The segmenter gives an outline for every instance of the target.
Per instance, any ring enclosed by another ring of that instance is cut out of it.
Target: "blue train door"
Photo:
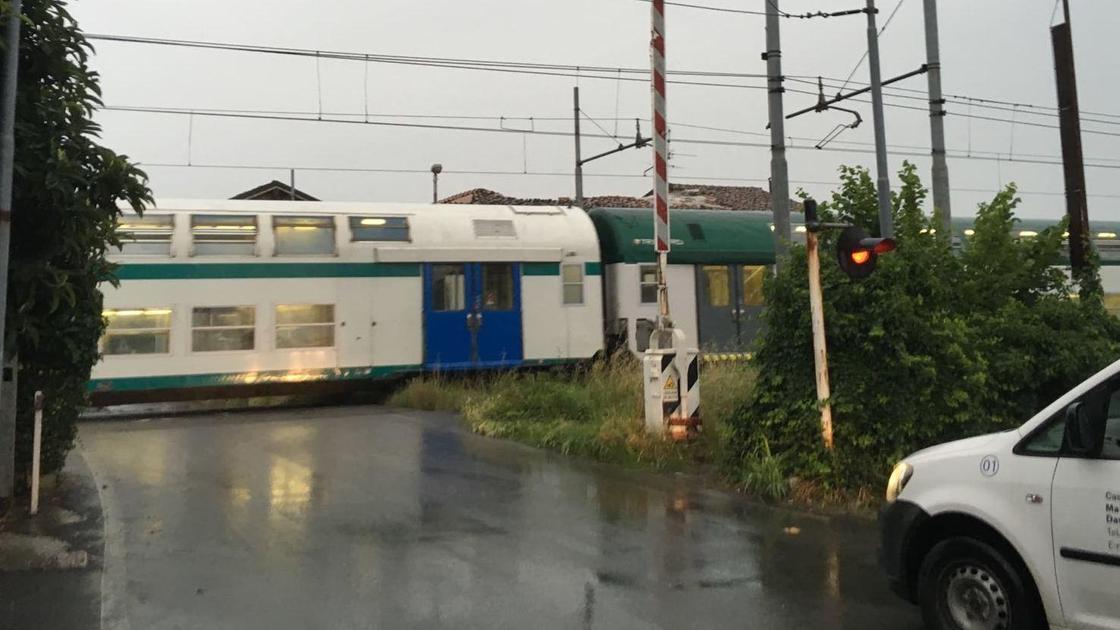
[[[520,265],[515,263],[477,263],[471,265],[475,280],[474,285],[477,289],[475,310],[478,314],[476,323],[477,351],[477,364],[482,367],[510,366],[520,364],[522,357],[522,319],[520,295]]]
[[[424,265],[424,318],[425,366],[431,369],[464,369],[478,367],[494,367],[520,364],[522,357],[522,329],[520,299],[520,265],[512,263],[434,263]]]

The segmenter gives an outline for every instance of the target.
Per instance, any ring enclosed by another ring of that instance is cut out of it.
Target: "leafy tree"
[[[17,476],[29,468],[33,393],[42,389],[48,402],[44,415],[42,463],[44,473],[60,469],[73,442],[76,419],[85,401],[85,387],[92,366],[99,358],[98,341],[103,329],[101,282],[115,282],[113,265],[104,258],[108,247],[119,244],[114,234],[120,212],[116,203],[122,200],[138,211],[150,200],[146,175],[126,158],[98,144],[100,127],[91,120],[94,109],[101,104],[97,73],[87,66],[92,49],[61,0],[24,0],[16,120],[12,240],[5,347],[19,357],[19,377],[17,403]],[[5,1],[0,7],[6,21],[11,7]]]
[[[1063,225],[1029,239],[1013,238],[1015,189],[1012,185],[978,208],[975,232],[960,253],[954,253],[950,235],[937,232],[938,219],[922,212],[927,193],[910,163],[900,173],[901,186],[892,199],[898,251],[880,259],[877,273],[859,282],[848,279],[824,253],[822,265],[836,448],[828,454],[821,444],[815,386],[805,249],[793,246],[790,259],[766,285],[766,330],[755,359],[759,374],[753,397],[735,419],[735,466],[767,446],[787,472],[837,487],[878,486],[897,458],[931,444],[1016,425],[1077,382],[1115,358],[1120,347],[1120,322],[1104,312],[1094,269],[1080,287],[1081,299],[1073,299],[1076,288],[1061,270]],[[877,231],[875,184],[863,168],[841,167],[839,190],[819,208],[823,220],[845,220]],[[834,234],[822,234],[822,253],[834,251]]]

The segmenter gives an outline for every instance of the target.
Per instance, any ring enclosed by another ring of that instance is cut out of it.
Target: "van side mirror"
[[[1091,418],[1083,402],[1075,402],[1066,407],[1065,426],[1065,439],[1067,451],[1075,455],[1086,456],[1097,452],[1100,441],[1096,435]]]

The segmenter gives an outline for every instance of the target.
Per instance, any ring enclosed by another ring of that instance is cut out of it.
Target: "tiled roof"
[[[459,193],[441,200],[440,203],[453,204],[500,205],[513,205],[532,206],[537,205],[562,206],[573,205],[574,199],[567,197],[562,197],[555,199],[509,197],[495,191],[482,188],[478,188]],[[624,196],[599,196],[585,198],[585,207],[648,207],[651,202],[639,198]]]
[[[231,199],[242,200],[291,200],[293,199],[301,201],[318,201],[320,200],[298,189],[293,190],[288,184],[277,180],[273,180],[267,183],[231,197]]]
[[[670,206],[680,208],[770,211],[770,192],[758,187],[670,184]],[[440,203],[494,205],[572,205],[573,199],[566,197],[555,199],[528,199],[509,197],[488,189],[478,188],[459,193],[441,200]],[[642,208],[651,207],[652,192],[641,198],[626,196],[598,196],[585,198],[585,207],[620,208]],[[791,211],[802,212],[802,203],[791,199]]]

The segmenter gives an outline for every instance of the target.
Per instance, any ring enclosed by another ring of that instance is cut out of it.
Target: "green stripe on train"
[[[333,380],[355,380],[381,378],[400,374],[417,373],[422,370],[422,365],[395,365],[391,366],[380,366],[302,370],[289,371],[285,370],[256,372],[127,377],[99,379],[91,379],[87,384],[87,390],[93,392],[116,392],[242,385],[293,383]]]
[[[122,280],[228,279],[261,278],[359,278],[382,277],[420,277],[420,265],[416,263],[193,263],[163,264],[121,264],[117,271],[117,277]]]
[[[559,276],[559,263],[547,262],[527,262],[521,264],[522,276]]]
[[[285,370],[258,372],[197,374],[92,379],[86,384],[89,392],[119,392],[225,386],[375,379],[399,375],[418,374],[424,371],[424,366],[417,364],[402,365],[315,369],[289,371]],[[524,359],[521,367],[534,367],[557,366],[585,360],[580,358],[548,358],[544,359]]]

